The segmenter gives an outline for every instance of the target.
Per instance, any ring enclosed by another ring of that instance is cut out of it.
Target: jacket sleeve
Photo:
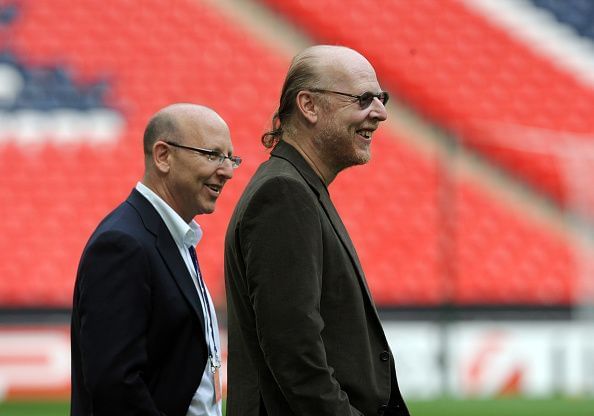
[[[328,365],[322,335],[324,324],[320,311],[323,280],[323,244],[319,204],[314,193],[304,184],[289,178],[277,177],[263,184],[252,198],[243,218],[240,230],[241,248],[247,271],[246,275],[249,294],[255,314],[258,338],[267,364],[295,415],[335,416],[340,415],[362,415],[350,405],[347,395],[333,376],[333,369]]]
[[[146,335],[150,312],[150,272],[146,256],[141,246],[131,237],[123,233],[111,231],[100,235],[87,247],[80,266],[75,309],[80,323],[79,340],[85,385],[92,398],[92,411],[95,416],[125,415],[129,414],[160,415],[141,375],[145,369],[147,360]]]

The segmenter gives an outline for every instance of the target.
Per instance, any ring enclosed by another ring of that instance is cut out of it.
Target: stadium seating
[[[89,140],[92,129],[78,137],[55,137],[50,132],[32,137],[0,131],[0,249],[7,261],[0,262],[0,307],[69,307],[79,253],[97,222],[127,194],[143,172],[140,142],[144,125],[152,112],[173,101],[201,102],[217,110],[230,124],[236,153],[246,161],[225,188],[214,215],[198,217],[206,235],[197,248],[207,282],[217,304],[224,305],[222,255],[224,232],[233,208],[249,177],[267,156],[258,139],[269,123],[290,58],[264,45],[214,8],[192,0],[174,2],[113,0],[108,5],[96,1],[36,0],[8,10],[0,5],[0,30],[10,36],[1,44],[0,64],[23,73],[26,88],[18,104],[0,101],[0,118],[11,121],[19,111],[37,111],[51,118],[58,111],[68,110],[85,115],[96,109],[115,112],[124,125],[100,140]],[[564,304],[572,300],[573,259],[567,240],[513,209],[475,183],[444,183],[446,170],[435,158],[422,154],[383,131],[374,138],[372,163],[344,172],[329,189],[354,240],[375,299],[379,306],[500,303]],[[346,43],[365,52],[377,67],[382,78],[397,92],[449,128],[471,133],[483,126],[476,119],[524,121],[531,116],[545,128],[575,120],[577,128],[590,128],[585,116],[591,107],[580,102],[574,118],[551,118],[564,91],[542,104],[544,113],[535,115],[508,95],[524,80],[511,69],[491,75],[492,62],[507,56],[497,41],[487,42],[490,54],[477,54],[476,40],[492,32],[484,23],[477,25],[462,8],[450,1],[421,1],[392,3],[392,8],[378,7],[371,17],[348,12],[345,2],[268,2],[292,16],[298,24],[321,41]],[[544,62],[534,82],[542,86],[549,82],[565,82]],[[517,170],[524,160],[503,151],[501,159]],[[526,89],[524,99],[534,104],[543,98],[540,89]],[[444,208],[438,202],[444,191],[451,192],[451,203]],[[521,70],[527,58],[520,56],[508,64]],[[485,88],[494,79],[505,83],[505,88]],[[525,175],[534,174],[533,158],[529,160]],[[463,136],[479,146],[476,135]],[[330,12],[342,19],[323,19]],[[409,42],[394,42],[397,36],[404,36]],[[552,188],[554,179],[540,185]],[[496,39],[505,43],[505,35],[497,34]],[[444,25],[434,26],[434,19],[441,19]],[[469,65],[466,73],[459,62]]]
[[[20,3],[3,29],[10,34],[0,62],[18,69],[27,77],[33,73],[39,80],[24,83],[32,93],[21,91],[22,100],[0,106],[2,120],[12,120],[24,111],[37,111],[51,119],[56,114],[51,111],[68,110],[85,114],[94,106],[117,111],[126,122],[119,135],[96,143],[83,136],[65,142],[48,130],[33,140],[18,136],[19,129],[0,130],[2,141],[0,164],[4,214],[0,234],[0,247],[11,262],[4,262],[0,304],[6,306],[67,306],[71,303],[73,282],[79,255],[87,238],[100,219],[127,195],[142,173],[141,136],[147,118],[157,109],[175,100],[207,103],[228,119],[236,145],[236,152],[244,156],[246,163],[224,192],[217,215],[199,220],[207,232],[199,249],[208,283],[215,298],[223,299],[222,266],[222,243],[224,228],[239,192],[255,168],[266,156],[256,142],[272,112],[277,91],[286,67],[286,60],[267,51],[231,25],[221,25],[225,18],[194,1],[178,2],[175,7],[156,1],[139,8],[135,3],[121,0],[108,7],[95,2],[42,1]],[[74,103],[67,99],[46,103],[46,97],[56,100],[60,95],[60,85],[79,94]],[[255,68],[243,72],[237,68]]]

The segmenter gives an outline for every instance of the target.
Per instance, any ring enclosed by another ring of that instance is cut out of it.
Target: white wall
[[[573,322],[459,322],[442,327],[430,322],[403,322],[385,321],[384,326],[389,343],[395,355],[400,386],[406,399],[430,399],[445,393],[461,397],[490,397],[508,393],[539,397],[553,394],[574,395],[594,395],[594,327]],[[70,351],[68,327],[0,327],[0,398],[26,394],[33,396],[55,393],[62,396],[68,393],[70,378]],[[222,345],[226,346],[226,332],[222,330]]]
[[[457,322],[444,327],[431,323],[409,322],[405,323],[385,322],[384,326],[388,340],[396,358],[400,387],[407,398],[430,398],[443,392],[462,397],[489,397],[507,394],[519,394],[535,397],[544,397],[552,394],[575,395],[594,395],[594,326],[570,322],[473,322]],[[444,364],[440,365],[441,354],[443,354]]]

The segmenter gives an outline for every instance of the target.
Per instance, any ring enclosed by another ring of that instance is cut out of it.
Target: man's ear
[[[165,173],[169,172],[170,168],[170,162],[171,150],[169,146],[161,140],[157,140],[153,145],[152,152],[152,156],[153,162],[159,172]]]
[[[304,118],[310,123],[315,124],[318,119],[319,105],[315,103],[314,97],[312,92],[303,90],[297,94],[296,100],[296,104],[299,111]]]

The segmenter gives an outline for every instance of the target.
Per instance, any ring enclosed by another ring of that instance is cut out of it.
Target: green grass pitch
[[[510,398],[498,399],[456,400],[446,398],[438,400],[423,402],[410,402],[409,405],[412,416],[594,416],[594,398],[586,399],[535,399]]]
[[[594,416],[594,398],[586,399],[551,399],[533,400],[514,398],[490,400],[458,400],[446,398],[440,400],[428,401],[408,401],[412,416]],[[0,403],[0,416],[67,416],[70,409],[67,402],[37,402],[13,401]]]

